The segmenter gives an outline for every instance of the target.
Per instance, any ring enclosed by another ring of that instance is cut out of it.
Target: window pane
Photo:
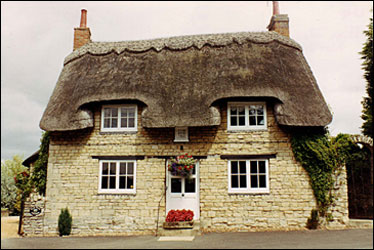
[[[245,110],[244,106],[239,106],[238,109],[238,114],[241,115],[245,115]]]
[[[111,109],[109,108],[104,108],[104,118],[112,116],[111,115]]]
[[[125,175],[126,173],[126,163],[121,162],[120,165],[120,175]]]
[[[249,115],[256,115],[256,107],[252,105],[249,107]]]
[[[110,190],[111,189],[115,189],[116,183],[116,177],[110,177],[109,180],[110,178],[109,185]]]
[[[134,171],[134,163],[132,162],[127,163],[128,167],[127,168],[127,172],[129,175],[133,175]]]
[[[247,178],[246,177],[248,176],[244,175],[240,175],[240,187],[242,188],[246,188],[247,186]]]
[[[118,108],[111,108],[111,113],[112,117],[118,117]]]
[[[256,117],[254,116],[250,116],[249,119],[249,124],[250,126],[254,126],[257,125],[256,122]]]
[[[264,113],[263,108],[265,108],[261,105],[257,106],[257,115],[263,115]]]
[[[108,175],[108,163],[103,163],[102,166],[102,174],[104,175]]]
[[[266,168],[265,161],[260,161],[258,162],[259,166],[259,173],[266,173]]]
[[[129,118],[128,123],[128,127],[132,128],[135,127],[135,119],[133,118]]]
[[[260,125],[264,125],[264,116],[258,116],[257,119],[257,124]]]
[[[189,179],[185,179],[185,192],[188,193],[195,193],[195,186],[196,186],[195,182],[195,178],[190,178],[192,179],[187,180]]]
[[[171,181],[171,193],[181,193],[181,179],[179,178],[172,178]]]
[[[113,118],[112,121],[112,125],[111,123],[112,126],[110,127],[115,128],[117,127],[117,118]]]
[[[116,173],[116,163],[112,162],[114,163],[110,163],[110,173],[111,175],[115,175]]]
[[[245,174],[246,172],[246,162],[244,161],[239,161],[240,171],[241,174]]]
[[[233,188],[237,188],[239,187],[238,182],[238,180],[239,176],[237,175],[232,175],[231,178],[231,187]]]
[[[122,128],[126,128],[127,126],[127,118],[122,118],[121,121],[121,126]]]
[[[237,174],[238,172],[238,162],[236,161],[232,161],[231,164],[231,173],[233,174]]]
[[[109,128],[110,126],[110,119],[104,119],[104,128]]]
[[[259,187],[262,188],[266,188],[266,176],[264,175],[259,175]]]
[[[239,125],[241,126],[245,126],[245,116],[239,116]]]
[[[251,188],[258,188],[258,186],[257,175],[251,175]]]
[[[129,189],[133,189],[134,187],[133,188],[134,182],[134,178],[132,176],[128,176],[127,179],[127,184],[126,188]]]
[[[108,187],[108,177],[102,177],[102,183],[101,188],[103,189],[107,189]]]
[[[129,108],[128,111],[128,116],[133,118],[134,116],[135,118],[135,108]]]
[[[231,116],[230,118],[231,126],[237,126],[238,125],[237,121],[237,117],[235,116]]]
[[[250,164],[250,169],[251,167],[250,173],[253,174],[253,173],[257,173],[257,161],[251,161]]]
[[[121,176],[119,179],[119,187],[120,189],[124,189],[126,186],[126,177],[125,176]]]
[[[232,115],[236,115],[237,113],[237,107],[234,106],[230,108],[230,114]]]

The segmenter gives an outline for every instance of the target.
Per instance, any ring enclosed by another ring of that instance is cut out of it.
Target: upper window
[[[269,193],[269,180],[268,159],[259,159],[257,160],[231,160],[228,162],[229,184],[229,193]]]
[[[102,112],[101,131],[137,131],[137,105],[108,105],[102,107]]]
[[[103,160],[104,161],[100,161],[100,170],[99,189],[99,193],[136,193],[136,161]]]
[[[228,130],[240,130],[265,129],[267,128],[266,115],[266,107],[265,103],[228,103],[228,108],[227,112],[228,116],[227,118],[228,122]]]

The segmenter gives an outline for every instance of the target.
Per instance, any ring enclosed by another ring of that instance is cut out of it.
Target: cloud
[[[1,130],[1,159],[10,159],[15,154],[23,154],[26,158],[39,148],[41,134],[42,130],[38,127],[41,116],[44,110],[43,106],[35,102],[33,98],[15,90],[2,88],[1,95],[1,119],[2,123]]]

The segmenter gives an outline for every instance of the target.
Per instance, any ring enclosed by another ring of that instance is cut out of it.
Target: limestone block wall
[[[268,127],[267,131],[227,132],[226,105],[220,106],[222,121],[220,126],[208,127],[189,127],[189,143],[174,143],[174,128],[150,129],[142,128],[141,119],[138,117],[138,131],[134,133],[100,133],[100,106],[94,110],[95,125],[93,129],[65,132],[54,132],[51,136],[47,178],[46,204],[44,213],[43,230],[44,235],[58,235],[57,223],[61,208],[68,207],[73,217],[72,235],[138,235],[155,233],[158,219],[161,225],[165,218],[165,201],[162,197],[164,193],[166,171],[165,160],[159,156],[173,156],[186,153],[207,158],[200,159],[200,214],[201,230],[206,232],[219,231],[246,231],[303,229],[312,209],[317,207],[306,171],[295,161],[291,148],[289,135],[280,129],[276,123],[271,105],[267,105]],[[221,159],[220,155],[233,155],[235,154],[249,155],[264,154],[276,154],[275,158],[269,159],[270,187],[270,194],[228,194],[228,160]],[[144,156],[143,160],[137,160],[136,179],[136,194],[98,194],[99,172],[99,160],[91,156]],[[140,106],[138,111],[140,115],[144,107]],[[337,216],[346,216],[344,211]]]
[[[43,230],[45,201],[45,197],[42,196],[37,193],[31,193],[30,196],[25,202],[24,212],[23,223],[22,229],[25,236],[43,236]]]

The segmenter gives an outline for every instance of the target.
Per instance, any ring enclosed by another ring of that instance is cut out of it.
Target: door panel
[[[176,176],[172,176],[168,170],[167,173],[167,183],[166,208],[166,214],[171,210],[181,209],[192,210],[194,213],[194,220],[199,219],[199,165],[198,162],[195,166],[193,173],[189,179],[184,177]]]

